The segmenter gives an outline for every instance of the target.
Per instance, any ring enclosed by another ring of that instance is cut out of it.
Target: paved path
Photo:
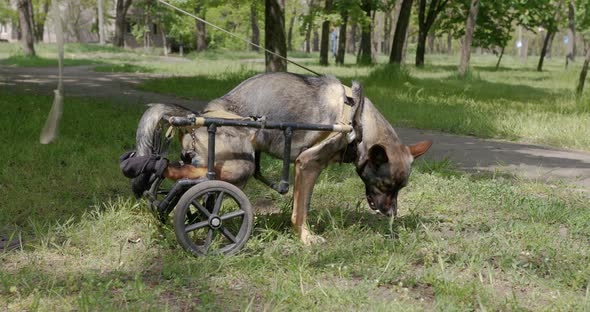
[[[144,81],[156,77],[165,77],[161,75],[149,74],[125,73],[95,72],[93,66],[66,66],[64,70],[64,96],[108,97],[132,104],[142,104],[162,102],[177,104],[196,109],[202,108],[206,102],[191,100],[151,92],[136,90],[137,86]],[[0,92],[5,92],[15,90],[23,92],[32,92],[37,94],[52,95],[57,85],[57,69],[53,67],[38,68],[34,67],[16,67],[0,65]]]
[[[428,139],[434,140],[434,144],[431,149],[424,157],[433,160],[442,160],[447,158],[457,164],[459,168],[472,171],[485,170],[500,170],[534,179],[550,180],[563,179],[577,185],[590,192],[590,153],[551,148],[535,145],[478,139],[473,137],[452,135],[432,131],[404,128],[397,128],[398,134],[406,144]],[[179,98],[155,93],[136,90],[136,86],[147,79],[160,76],[151,74],[101,73],[94,72],[91,66],[65,67],[65,84],[66,96],[74,96],[109,97],[122,100],[127,103],[142,104],[157,102],[174,103],[186,106],[197,110],[203,107],[204,102]],[[0,65],[0,93],[15,89],[51,95],[56,83],[56,68],[14,68]]]

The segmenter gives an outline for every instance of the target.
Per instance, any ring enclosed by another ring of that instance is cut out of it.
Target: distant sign
[[[517,48],[521,48],[522,46],[522,40],[521,42],[520,40],[516,42],[516,46]]]
[[[568,44],[569,42],[569,38],[567,35],[563,37],[563,40],[564,44]]]

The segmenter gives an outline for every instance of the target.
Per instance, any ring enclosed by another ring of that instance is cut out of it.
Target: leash
[[[54,100],[46,122],[40,134],[40,144],[50,144],[57,136],[59,122],[61,118],[63,110],[63,70],[64,48],[63,28],[58,1],[54,0],[52,3],[52,17],[55,24],[55,33],[58,52],[58,85],[56,90],[54,90]]]
[[[295,65],[316,75],[321,76],[322,75],[314,71],[283,56],[277,53],[267,49],[259,45],[254,43],[247,39],[239,36],[229,31],[209,22],[186,11],[180,8],[162,0],[157,0],[158,2],[186,15],[204,23],[231,36],[247,43],[248,44],[263,50],[288,62]]]

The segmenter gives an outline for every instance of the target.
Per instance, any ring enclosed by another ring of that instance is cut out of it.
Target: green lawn
[[[254,231],[244,250],[235,256],[192,258],[177,245],[172,228],[158,224],[143,202],[132,199],[129,182],[118,170],[118,156],[134,146],[135,129],[144,107],[117,105],[107,99],[67,98],[59,138],[51,145],[39,145],[39,135],[53,98],[2,91],[0,120],[5,129],[0,139],[4,164],[0,169],[0,234],[11,233],[23,239],[23,249],[0,253],[0,310],[61,310],[140,311],[185,310],[374,310],[378,311],[407,310],[507,310],[590,311],[590,208],[587,195],[565,184],[549,185],[499,173],[473,174],[456,171],[451,162],[416,162],[408,187],[400,193],[398,219],[389,219],[372,213],[365,200],[363,185],[351,165],[333,165],[324,171],[315,188],[309,224],[313,231],[327,239],[326,243],[306,248],[297,240],[290,227],[291,193],[282,197],[252,179],[244,190],[257,210]],[[544,73],[531,71],[533,59],[524,65],[508,56],[502,70],[493,71],[494,57],[474,55],[474,69],[467,79],[454,75],[456,59],[445,56],[429,56],[425,69],[351,66],[322,68],[314,64],[317,58],[297,57],[315,70],[334,74],[348,84],[352,78],[362,80],[367,94],[393,124],[590,150],[590,98],[575,99],[571,94],[579,69],[564,70],[558,59],[550,60]],[[97,70],[164,73],[175,76],[147,81],[141,88],[202,99],[218,97],[263,68],[255,53],[226,52],[197,54],[165,61],[156,55],[89,45],[67,45],[67,59],[104,62]],[[281,163],[270,159],[263,159],[264,174],[278,179]],[[53,45],[40,45],[40,56],[49,60],[56,51]],[[0,58],[16,55],[6,45],[0,44]]]
[[[417,162],[409,184],[400,194],[400,216],[394,221],[371,213],[366,203],[361,181],[350,165],[333,165],[323,173],[315,189],[309,222],[313,230],[327,239],[325,244],[305,248],[294,236],[290,226],[291,195],[281,196],[251,180],[245,190],[255,206],[267,208],[257,213],[253,234],[245,249],[236,256],[193,258],[179,247],[170,228],[159,226],[144,204],[131,198],[128,181],[118,171],[118,155],[132,147],[135,127],[143,108],[115,106],[107,101],[84,99],[66,99],[61,135],[55,143],[43,146],[38,143],[38,137],[52,98],[27,95],[1,93],[4,110],[0,120],[8,131],[0,146],[5,163],[0,174],[0,222],[3,232],[11,231],[24,239],[23,249],[0,254],[0,301],[6,310],[264,310],[476,310],[590,310],[590,212],[586,195],[572,192],[568,185],[547,185],[494,174],[472,175],[455,171],[449,162]],[[278,176],[280,164],[268,159],[264,161],[265,174]]]

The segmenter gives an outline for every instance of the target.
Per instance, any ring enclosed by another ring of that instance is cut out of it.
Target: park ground
[[[332,166],[323,173],[314,191],[310,224],[314,231],[327,239],[327,243],[306,248],[295,239],[290,227],[291,195],[281,196],[250,180],[245,191],[258,210],[253,234],[244,250],[236,256],[193,258],[179,247],[169,226],[160,227],[143,202],[132,199],[127,181],[117,170],[118,155],[134,146],[134,129],[144,108],[116,97],[92,95],[67,97],[59,140],[49,146],[38,145],[38,136],[53,99],[41,90],[25,90],[16,85],[0,85],[0,119],[4,128],[0,150],[4,160],[0,177],[0,231],[20,239],[22,248],[0,254],[0,305],[7,310],[379,310],[590,310],[590,213],[587,191],[570,180],[527,179],[509,170],[465,171],[451,159],[417,161],[409,186],[400,193],[400,216],[393,220],[369,212],[360,181],[351,165]],[[590,96],[576,98],[573,93],[580,64],[564,70],[561,58],[549,60],[545,72],[534,72],[533,57],[524,63],[508,57],[498,72],[493,55],[474,55],[472,72],[466,79],[454,75],[456,58],[434,55],[425,68],[359,67],[349,64],[342,67],[314,67],[317,57],[293,56],[316,71],[332,73],[348,84],[352,78],[364,83],[366,93],[395,127],[409,127],[470,136],[466,141],[477,138],[512,141],[590,152]],[[117,49],[71,44],[66,48],[67,66],[92,65],[96,71],[131,74],[142,78],[136,87],[145,91],[207,101],[224,93],[250,75],[262,71],[261,54],[221,52],[170,59]],[[33,60],[16,56],[16,46],[0,44],[0,66],[13,68],[55,66],[53,45],[40,47],[41,57]],[[264,163],[266,175],[277,176],[281,164],[267,158]]]

